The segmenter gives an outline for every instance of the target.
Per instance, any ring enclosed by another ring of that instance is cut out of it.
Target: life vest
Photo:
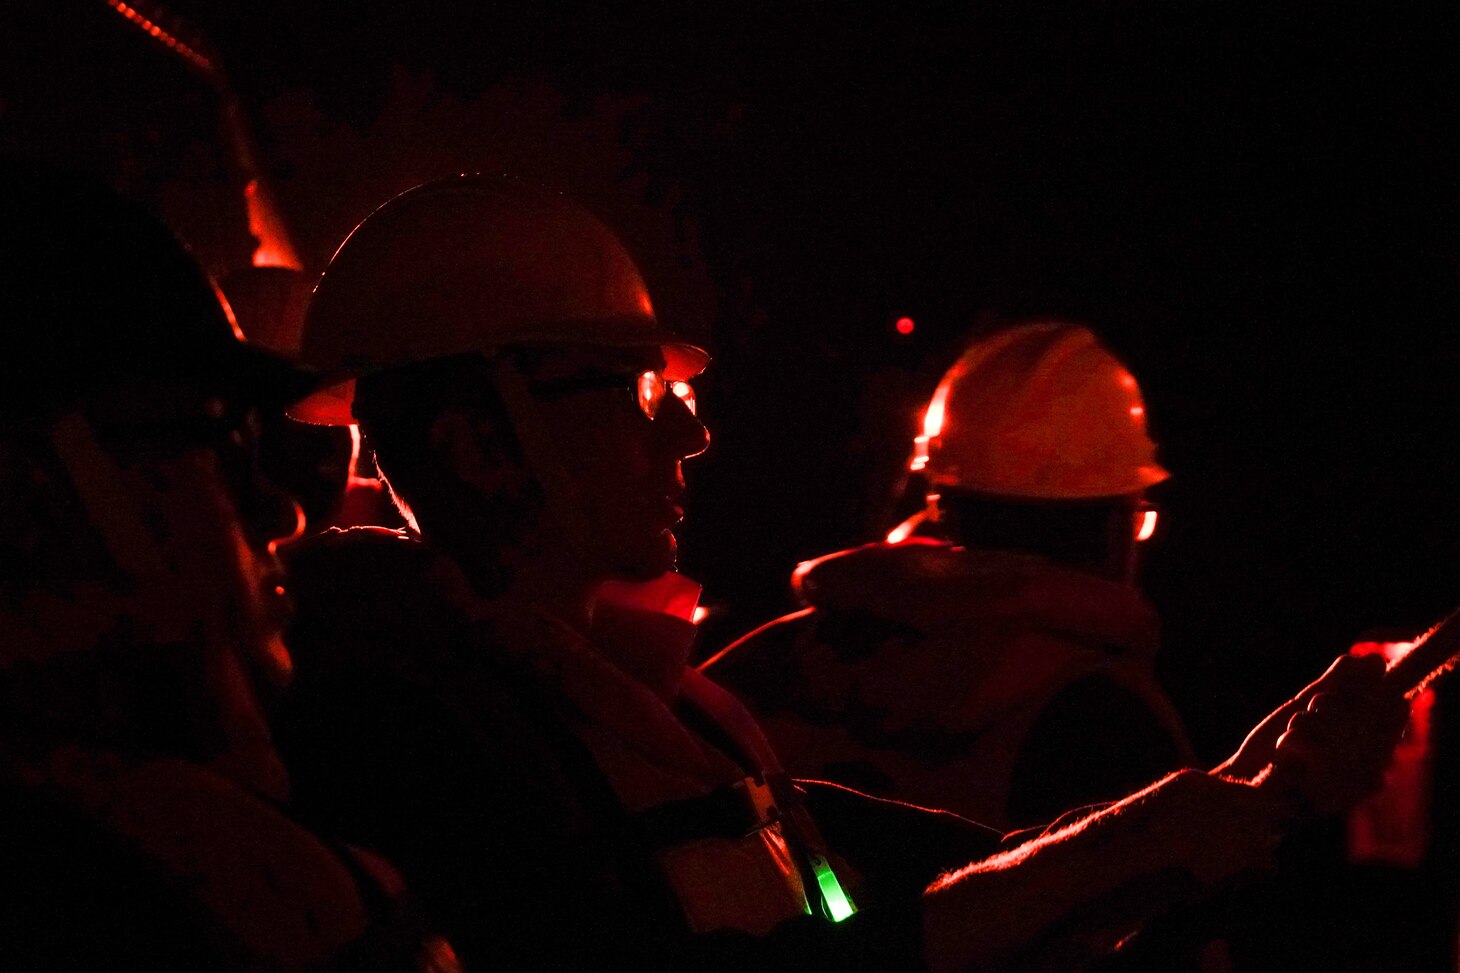
[[[562,706],[561,715],[588,752],[653,857],[691,932],[738,931],[762,937],[785,921],[814,913],[836,922],[855,911],[850,867],[833,859],[795,789],[751,715],[733,697],[685,663],[694,629],[688,620],[700,588],[672,573],[646,585],[616,584],[600,597],[594,630],[586,637],[548,615],[535,612],[506,612],[497,606],[475,601],[478,617],[490,620],[494,640],[508,656],[550,686]],[[678,685],[667,699],[649,687],[656,681],[641,670],[637,678],[613,661],[631,655],[634,668],[678,666]],[[458,605],[470,596],[457,592]]]
[[[853,907],[858,877],[827,852],[803,802],[745,708],[687,665],[699,586],[673,573],[648,584],[607,583],[599,594],[592,632],[580,632],[542,611],[480,598],[454,562],[404,533],[363,528],[323,535],[295,551],[295,591],[315,589],[300,599],[311,634],[293,640],[301,685],[331,686],[352,672],[385,687],[398,680],[440,713],[447,732],[460,734],[460,747],[503,751],[509,779],[523,773],[569,843],[585,839],[596,843],[584,875],[611,888],[622,884],[680,913],[690,933],[739,932],[760,938],[784,922],[812,915],[845,916]],[[469,811],[495,823],[490,807]]]

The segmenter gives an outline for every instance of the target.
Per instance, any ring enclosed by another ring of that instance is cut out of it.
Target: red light
[[[138,11],[121,0],[107,0],[108,5],[130,21],[136,24],[151,36],[164,43],[205,73],[211,73],[214,67],[211,61],[205,56],[162,28]]]
[[[895,323],[895,328],[898,333],[902,335],[909,335],[915,330],[915,323],[912,318],[904,316],[897,319]]]

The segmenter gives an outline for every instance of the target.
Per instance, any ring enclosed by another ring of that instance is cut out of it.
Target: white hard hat
[[[704,368],[708,353],[658,324],[642,277],[619,239],[585,208],[565,196],[505,176],[465,175],[422,185],[390,200],[365,219],[340,246],[318,285],[307,312],[302,339],[302,358],[324,372],[354,378],[412,363],[474,351],[486,354],[523,343],[569,343],[620,347],[657,346],[666,358],[665,378],[686,380]],[[296,418],[327,424],[352,424],[353,381],[313,396],[292,411]]]
[[[941,380],[925,412],[923,434],[917,438],[911,468],[927,475],[933,489],[952,488],[1000,496],[1039,499],[1082,499],[1138,493],[1170,476],[1155,460],[1155,445],[1147,434],[1144,403],[1136,379],[1084,326],[1056,319],[1018,325],[973,343]]]

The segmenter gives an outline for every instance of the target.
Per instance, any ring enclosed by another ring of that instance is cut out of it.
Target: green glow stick
[[[830,920],[839,923],[856,912],[856,908],[845,892],[826,858],[820,855],[812,855],[810,859]]]

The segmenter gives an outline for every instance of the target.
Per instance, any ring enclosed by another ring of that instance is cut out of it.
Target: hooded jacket
[[[1178,715],[1152,674],[1158,635],[1155,611],[1136,589],[1018,552],[971,550],[918,540],[898,544],[872,544],[803,563],[793,575],[793,587],[808,608],[762,626],[706,662],[701,669],[750,704],[792,774],[822,777],[917,805],[945,808],[1003,830],[1034,825],[1072,807],[1120,797],[1193,759]]]

